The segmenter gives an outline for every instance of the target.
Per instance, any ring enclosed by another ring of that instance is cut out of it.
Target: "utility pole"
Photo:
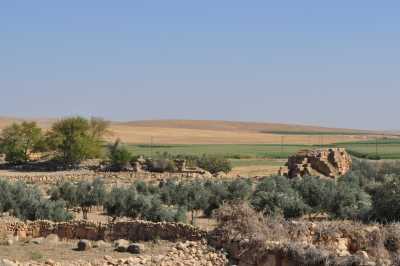
[[[281,155],[283,158],[283,152],[284,146],[283,148],[284,142],[284,137],[282,134],[281,139]]]
[[[150,143],[150,157],[153,158],[153,136],[151,136]]]

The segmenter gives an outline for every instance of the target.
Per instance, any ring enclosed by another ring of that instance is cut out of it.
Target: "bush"
[[[211,173],[212,174],[216,174],[220,172],[228,173],[232,170],[232,166],[229,160],[228,160],[222,156],[212,155],[204,155],[198,159],[196,163],[199,167]]]
[[[66,211],[65,202],[60,200],[56,201],[52,201],[44,198],[37,187],[30,187],[23,183],[12,183],[0,180],[0,211],[5,212],[9,212],[13,215],[23,220],[34,220],[43,219],[55,221],[66,221],[72,219],[72,215]]]
[[[261,212],[267,215],[277,216],[278,215],[282,215],[286,218],[294,218],[299,217],[306,213],[309,209],[300,196],[297,191],[292,188],[290,182],[292,182],[285,177],[277,176],[276,177],[266,178],[258,184],[255,192],[251,200],[252,205],[256,210]]]
[[[346,219],[353,219],[357,220],[364,219],[368,216],[371,208],[371,199],[370,195],[365,192],[357,183],[351,182],[346,182],[346,180],[339,180],[337,186],[336,193],[333,199],[331,207],[330,206],[329,211],[335,218]]]
[[[149,170],[152,172],[164,173],[165,172],[175,172],[177,169],[175,164],[172,160],[163,158],[159,158],[161,159],[156,159],[149,162],[148,163]]]
[[[309,211],[315,214],[317,214],[329,212],[335,198],[336,192],[336,185],[334,181],[326,179],[322,179],[318,177],[304,177],[293,180],[293,185],[295,189],[303,199],[305,204],[306,204],[310,207]]]
[[[158,194],[152,194],[148,191],[152,191],[147,186],[145,188],[142,183],[137,183],[126,189],[124,188],[113,188],[106,198],[107,199],[104,203],[104,207],[108,215],[112,216],[114,221],[118,217],[122,217],[124,216],[136,219],[144,219],[156,222],[166,221],[170,222],[177,221],[183,222],[186,221],[186,209],[183,207],[166,207],[163,203]]]
[[[376,187],[372,194],[372,214],[373,218],[379,221],[384,222],[396,222],[400,221],[400,177],[396,176],[380,185]]]
[[[107,214],[108,215],[112,217],[113,217],[114,222],[115,221],[117,217],[121,217],[125,215],[126,207],[127,205],[126,190],[122,188],[121,188],[116,187],[112,188],[111,192],[107,194],[106,199],[103,206]]]
[[[52,200],[64,200],[69,208],[76,207],[80,207],[83,215],[83,219],[87,219],[87,215],[91,207],[101,205],[104,201],[106,194],[105,187],[103,181],[99,178],[98,178],[91,182],[80,181],[77,185],[68,182],[60,184],[50,190],[50,196]]]
[[[111,165],[111,169],[115,171],[120,171],[128,168],[131,166],[130,163],[133,158],[132,154],[126,147],[121,145],[119,138],[118,140],[116,140],[114,144],[108,146],[108,155]]]

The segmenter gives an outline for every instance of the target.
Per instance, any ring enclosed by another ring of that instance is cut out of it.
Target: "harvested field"
[[[343,142],[367,139],[369,135],[365,135],[367,132],[348,129],[337,129],[320,127],[269,123],[238,122],[198,120],[156,120],[152,121],[122,122],[112,122],[110,129],[112,133],[108,138],[110,141],[120,137],[123,142],[135,144],[150,143],[152,136],[154,143],[162,144],[276,144],[281,143],[283,135],[287,144],[321,144],[321,138],[317,135],[320,133],[324,135],[323,142],[326,143]],[[56,119],[35,119],[42,128],[48,129]],[[0,118],[0,129],[14,122],[22,121],[22,119],[10,118]],[[285,132],[294,132],[297,134],[289,135]],[[284,132],[281,134],[276,134],[272,132]],[[304,131],[304,135],[299,134]],[[334,135],[336,131],[338,135]]]

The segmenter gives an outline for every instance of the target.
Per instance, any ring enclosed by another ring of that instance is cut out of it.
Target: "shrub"
[[[153,172],[163,173],[164,172],[175,172],[177,169],[174,162],[172,160],[163,158],[159,158],[161,159],[156,159],[149,162],[148,165],[150,171]]]
[[[292,182],[295,189],[303,199],[305,204],[306,204],[310,207],[309,211],[315,214],[325,213],[329,211],[333,203],[335,196],[337,192],[335,182],[331,180],[323,179],[316,177],[305,177],[296,179]]]
[[[80,207],[83,215],[83,219],[87,219],[87,215],[91,207],[101,205],[104,201],[106,194],[105,187],[103,181],[99,178],[97,178],[91,182],[82,181],[77,184],[76,185],[68,182],[60,184],[50,190],[50,196],[52,200],[64,200],[69,208],[76,207]]]
[[[336,218],[345,219],[365,219],[370,211],[371,207],[371,196],[361,189],[361,187],[357,184],[343,181],[339,181],[337,185],[337,190],[332,202],[329,212]]]
[[[372,194],[372,214],[375,219],[379,221],[384,222],[400,221],[400,177],[396,176],[380,185],[376,187]]]
[[[120,171],[124,169],[129,168],[131,160],[133,159],[132,153],[124,146],[122,146],[119,139],[117,139],[113,145],[109,145],[108,148],[108,155],[111,165],[111,169],[115,171]]]
[[[268,215],[276,216],[277,215],[282,215],[286,218],[291,218],[300,217],[308,211],[309,207],[305,204],[300,196],[291,186],[290,181],[285,177],[278,176],[276,177],[266,178],[258,184],[255,192],[252,197],[251,201],[252,205],[256,210]]]
[[[72,219],[72,215],[66,211],[65,205],[65,201],[52,201],[44,198],[37,187],[30,187],[23,183],[10,183],[6,181],[0,181],[0,202],[1,200],[0,211],[7,211],[18,218],[25,220],[33,220],[44,219],[56,221],[64,221]]]
[[[114,187],[107,195],[103,206],[107,214],[108,215],[112,217],[113,217],[114,222],[115,221],[117,217],[121,217],[125,215],[127,202],[126,196],[127,196],[126,190],[122,188]]]

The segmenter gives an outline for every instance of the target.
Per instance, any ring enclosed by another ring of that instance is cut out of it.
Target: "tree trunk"
[[[83,217],[84,220],[88,220],[88,216],[89,208],[87,207],[82,207],[82,211]]]
[[[191,212],[191,225],[194,225],[195,215],[194,216],[195,211],[193,209]]]

